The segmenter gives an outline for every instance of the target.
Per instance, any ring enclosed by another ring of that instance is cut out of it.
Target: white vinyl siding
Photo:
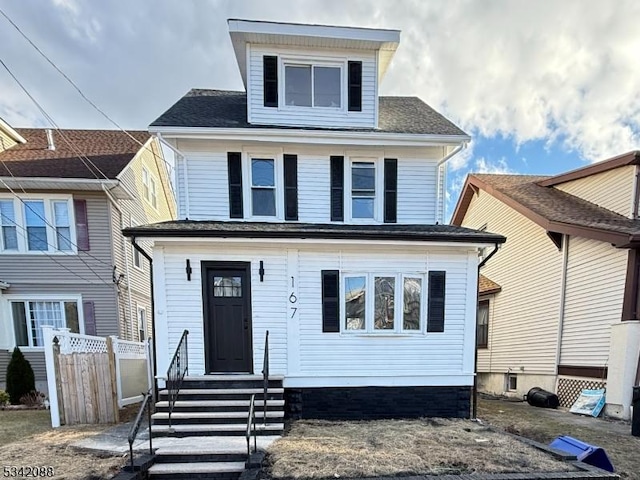
[[[616,169],[558,185],[554,188],[561,190],[595,204],[625,216],[631,218],[633,211],[634,179],[636,168],[635,166],[624,166]]]
[[[610,345],[611,325],[621,321],[628,254],[627,249],[617,249],[606,243],[578,237],[570,237],[566,278],[566,291],[560,361],[560,365],[579,366],[607,366]]]
[[[204,374],[204,351],[201,261],[234,261],[251,262],[251,281],[254,372],[259,372],[262,366],[265,330],[269,330],[271,373],[288,375],[288,386],[300,385],[306,381],[323,382],[330,387],[333,377],[347,378],[359,376],[362,385],[376,384],[383,385],[401,381],[418,384],[420,377],[433,376],[456,385],[471,384],[473,368],[473,342],[475,319],[476,258],[474,252],[462,247],[449,249],[421,247],[372,247],[365,253],[358,246],[264,246],[211,241],[200,245],[164,243],[156,246],[154,253],[155,281],[158,304],[157,327],[159,371],[164,371],[184,328],[189,330],[190,373]],[[447,272],[447,284],[445,333],[427,334],[423,320],[421,333],[384,335],[378,334],[322,333],[321,270],[332,270],[374,272],[381,275],[396,275],[400,272],[414,272],[424,274],[429,270],[443,270]],[[187,280],[184,268],[184,258],[190,258],[193,269],[191,281]],[[260,261],[264,262],[264,280],[260,281],[259,269]],[[293,311],[290,296],[293,287],[297,308]]]
[[[377,59],[376,52],[363,50],[345,51],[302,49],[257,45],[250,45],[249,69],[248,76],[248,102],[249,122],[253,124],[265,124],[289,126],[307,126],[337,128],[351,127],[372,128],[376,127],[377,69]],[[341,67],[341,108],[313,107],[294,107],[286,106],[284,89],[285,75],[283,63],[296,64],[296,59],[302,64],[316,64],[325,63],[332,66],[338,63]],[[265,107],[263,89],[263,55],[279,57],[278,73],[279,107]],[[347,110],[347,61],[362,61],[362,110],[357,112]]]
[[[502,286],[502,291],[493,297],[491,302],[492,314],[489,330],[488,348],[478,351],[478,372],[494,372],[523,371],[530,374],[556,374],[556,355],[560,302],[562,255],[542,228],[484,191],[480,191],[479,196],[474,195],[462,225],[470,228],[479,229],[486,224],[487,231],[501,234],[507,237],[507,241],[498,252],[482,269],[481,273]]]
[[[348,218],[350,195],[350,159],[375,158],[377,175],[376,192],[377,209],[381,220],[383,163],[384,158],[398,158],[398,180],[397,221],[402,224],[414,224],[418,223],[433,224],[437,221],[437,161],[442,149],[426,148],[421,150],[400,148],[351,151],[345,148],[327,147],[303,148],[298,146],[284,147],[281,152],[296,154],[298,158],[298,205],[300,222],[317,223],[330,223],[330,155],[340,155],[345,157],[345,218]],[[257,158],[266,158],[259,148],[233,144],[180,140],[178,148],[185,153],[185,158],[179,158],[177,164],[178,205],[180,217],[195,220],[229,220],[229,197],[227,152],[243,152],[244,220],[251,218],[251,198],[249,188],[250,177],[246,171],[250,165],[248,158],[253,155]],[[281,212],[283,208],[282,188],[276,187],[277,210]],[[279,165],[282,154],[272,155],[279,163],[276,169],[277,183],[282,183],[282,170]],[[254,217],[255,221],[263,221],[269,217]]]

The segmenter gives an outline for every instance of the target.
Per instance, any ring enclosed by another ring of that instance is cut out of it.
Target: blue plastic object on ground
[[[610,472],[614,472],[614,468],[605,451],[600,447],[589,444],[569,436],[559,436],[550,443],[550,447],[575,455],[578,460],[588,464]]]

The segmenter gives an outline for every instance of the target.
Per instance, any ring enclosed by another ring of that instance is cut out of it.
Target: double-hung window
[[[489,301],[485,300],[478,303],[477,322],[476,343],[479,348],[488,348],[489,306]]]
[[[68,328],[74,333],[81,333],[77,300],[48,300],[17,301],[11,301],[11,309],[16,345],[20,347],[40,347],[44,346],[42,326],[50,326],[57,328]]]
[[[275,217],[277,214],[276,179],[276,163],[274,159],[266,158],[254,158],[251,158],[251,193],[252,215],[258,217]]]
[[[155,208],[157,208],[157,201],[156,180],[146,168],[143,168],[142,173],[143,195],[146,201],[151,204]]]
[[[343,324],[342,328],[343,332],[360,333],[419,333],[423,330],[424,304],[423,275],[345,274],[343,278]]]
[[[17,224],[13,200],[8,200],[0,199],[0,225],[1,229],[0,242],[0,250],[4,250],[13,251],[18,250]]]
[[[21,198],[5,197],[0,197],[0,252],[7,253],[40,253],[71,252],[76,249],[76,222],[73,217],[74,213],[71,197],[63,195],[52,195],[44,196],[29,194]]]
[[[376,215],[376,162],[355,161],[351,165],[351,217],[354,219],[375,219]]]
[[[290,63],[284,65],[285,80],[284,97],[286,106],[332,108],[338,109],[342,108],[342,69],[339,65],[305,64]]]

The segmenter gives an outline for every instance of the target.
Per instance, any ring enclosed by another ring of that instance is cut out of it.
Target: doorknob
[[[247,330],[248,330],[248,318],[244,318],[243,322],[244,324],[244,329]]]

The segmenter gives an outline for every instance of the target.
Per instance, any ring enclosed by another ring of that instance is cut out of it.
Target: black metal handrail
[[[153,455],[152,438],[152,425],[151,416],[152,402],[150,402],[152,389],[149,389],[145,394],[141,405],[135,420],[129,432],[128,439],[130,454],[130,460],[132,471],[134,466],[133,444],[137,436],[140,426],[145,409],[147,409],[148,413],[149,437],[149,454]]]
[[[250,446],[250,439],[253,432],[254,444],[254,453],[258,452],[257,451],[257,439],[255,423],[255,394],[252,394],[250,400],[250,405],[248,414],[246,430],[245,434],[247,446],[247,464],[250,460],[251,451]]]
[[[269,374],[269,330],[266,331],[265,340],[264,355],[262,375],[263,373],[263,408],[264,414],[263,419],[263,423],[266,428],[267,416],[267,398],[268,394]]]
[[[188,357],[187,338],[190,331],[184,330],[170,364],[167,373],[167,379],[166,383],[168,398],[168,414],[169,428],[171,428],[171,418],[175,403],[184,377],[188,371]]]

